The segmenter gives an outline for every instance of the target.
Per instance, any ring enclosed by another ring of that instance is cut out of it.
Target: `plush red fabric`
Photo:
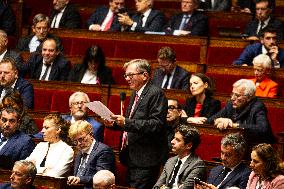
[[[232,48],[220,47],[212,47],[209,45],[208,49],[207,60],[207,64],[209,64],[214,65],[212,64],[219,65],[232,65],[234,60],[235,60],[239,57],[243,50],[243,47],[237,48],[236,47]]]
[[[128,84],[124,77],[123,77],[125,70],[124,72],[123,68],[119,67],[114,67],[116,68],[112,68],[112,75],[115,81],[115,84],[120,85],[128,85]]]
[[[107,127],[105,127],[104,132],[104,143],[114,149],[119,149],[120,143],[120,139],[121,131],[117,130],[113,130]]]
[[[54,92],[55,94],[56,90],[47,90],[39,89],[35,88],[34,91],[34,110],[39,111],[49,111],[51,107],[51,103],[53,94]]]
[[[59,90],[55,92],[52,97],[51,106],[50,111],[58,111],[62,113],[68,113],[70,112],[69,103],[69,96],[75,92],[73,91],[67,91]]]
[[[220,157],[220,144],[222,137],[223,136],[216,136],[208,134],[201,134],[201,142],[199,146],[196,150],[196,154],[200,156],[201,159],[211,161],[213,157]],[[208,150],[209,149],[211,150]]]

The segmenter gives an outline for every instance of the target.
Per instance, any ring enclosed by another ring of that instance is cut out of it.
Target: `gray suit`
[[[191,154],[187,159],[179,172],[178,179],[179,177],[178,182],[179,188],[186,189],[193,189],[194,187],[194,182],[193,177],[197,177],[201,179],[205,178],[206,172],[206,167],[204,163],[199,157],[194,154]],[[158,188],[164,185],[168,186],[173,171],[176,163],[178,160],[178,156],[173,156],[175,157],[170,158],[165,165],[162,173],[160,177],[153,188]]]

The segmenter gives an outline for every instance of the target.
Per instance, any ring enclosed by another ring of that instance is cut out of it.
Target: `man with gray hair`
[[[245,154],[247,146],[244,137],[238,133],[228,134],[228,135],[224,136],[221,142],[221,155],[222,165],[214,167],[210,172],[207,182],[202,185],[197,185],[196,189],[204,189],[202,188],[211,189],[223,189],[232,187],[236,187],[240,189],[245,189],[247,184],[248,179],[251,171],[246,165],[246,164],[241,162]]]
[[[10,177],[11,182],[6,184],[0,185],[0,188],[3,189],[18,189],[22,188],[27,189],[35,189],[34,185],[33,187],[33,182],[36,176],[37,172],[35,165],[31,161],[23,160],[18,160],[20,161],[16,161],[13,168],[12,173]]]
[[[91,124],[93,128],[94,132],[94,137],[97,141],[102,142],[103,142],[104,130],[104,128],[102,124],[97,121],[93,118],[88,116],[88,109],[86,105],[86,103],[88,103],[91,101],[90,100],[87,94],[83,92],[74,92],[69,98],[70,115],[65,115],[61,116],[67,121],[69,121],[72,123],[79,120],[85,120]]]
[[[226,104],[224,108],[214,115],[210,117],[206,122],[210,124],[214,124],[217,128],[221,129],[234,128],[245,128],[249,139],[250,139],[255,143],[264,142],[273,143],[274,140],[267,116],[267,110],[265,106],[255,95],[256,88],[253,82],[249,80],[244,79],[240,79],[233,84],[233,88],[230,101]]]
[[[111,171],[107,170],[100,170],[94,175],[93,180],[93,189],[110,189],[115,188],[115,177],[113,173]]]

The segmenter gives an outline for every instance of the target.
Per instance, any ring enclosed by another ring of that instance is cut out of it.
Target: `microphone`
[[[121,92],[120,95],[120,114],[123,115],[124,104],[126,97],[126,93],[125,92]]]

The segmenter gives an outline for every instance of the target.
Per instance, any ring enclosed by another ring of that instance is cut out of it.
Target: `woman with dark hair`
[[[27,134],[34,134],[38,133],[38,128],[36,124],[32,118],[26,113],[21,95],[18,91],[9,91],[4,97],[2,101],[1,108],[2,109],[7,107],[11,107],[19,112],[20,118],[20,125],[19,130]]]
[[[105,58],[102,48],[97,45],[93,45],[87,49],[82,64],[78,64],[74,66],[74,67],[70,72],[69,77],[69,81],[75,82],[79,82],[87,84],[113,84],[114,80],[112,76],[112,72],[109,68],[105,66]]]
[[[184,109],[186,113],[186,117],[183,116],[182,119],[184,122],[201,124],[205,122],[207,118],[213,115],[220,110],[221,106],[220,100],[216,100],[212,98],[213,93],[214,89],[211,79],[204,74],[200,73],[196,73],[191,75],[190,82],[190,90],[192,94],[192,97],[186,100],[186,105],[185,103]]]
[[[250,166],[253,170],[250,175],[248,180],[247,189],[283,189],[284,187],[284,166],[278,154],[270,144],[263,143],[257,145],[253,147],[251,154],[251,161]]]

